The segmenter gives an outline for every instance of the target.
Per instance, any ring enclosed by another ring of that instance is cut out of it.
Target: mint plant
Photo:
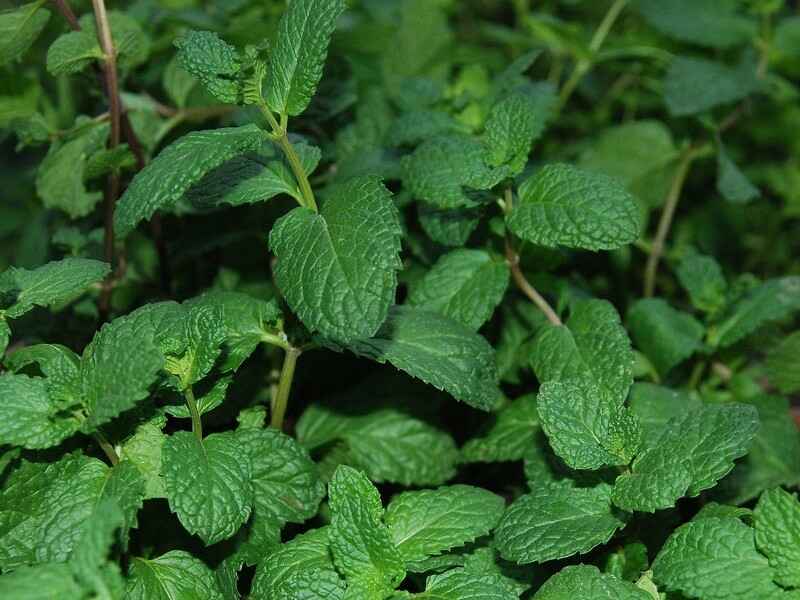
[[[0,230],[0,599],[254,600],[750,600],[800,597],[800,436],[792,412],[800,387],[800,271],[798,239],[800,21],[792,4],[773,0],[608,0],[603,2],[404,0],[140,0],[107,7],[105,1],[37,0],[0,6],[0,123],[4,160]]]

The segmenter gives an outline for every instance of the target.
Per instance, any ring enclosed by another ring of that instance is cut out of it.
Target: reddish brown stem
[[[553,309],[543,296],[531,285],[519,267],[519,257],[508,242],[506,245],[506,255],[507,261],[510,267],[512,276],[518,288],[540,309],[551,324],[558,326],[562,324],[561,320]]]

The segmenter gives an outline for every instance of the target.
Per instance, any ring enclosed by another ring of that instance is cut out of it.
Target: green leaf
[[[678,40],[713,48],[726,48],[746,43],[756,35],[756,25],[753,20],[740,14],[737,9],[738,3],[715,0],[635,0],[633,6],[645,19],[652,26],[659,31]]]
[[[448,113],[437,110],[421,109],[403,113],[394,120],[387,135],[389,144],[393,146],[402,146],[406,145],[413,146],[435,137],[452,133],[465,133],[466,128]]]
[[[584,376],[590,377],[614,398],[624,400],[633,381],[633,367],[634,359],[628,336],[614,307],[608,301],[592,299],[576,303],[566,324],[559,326],[547,325],[538,333],[532,348],[531,364],[540,382],[555,381]]]
[[[752,529],[734,517],[721,518],[708,518],[687,523],[675,530],[663,547],[652,564],[653,578],[664,590],[680,592],[687,596],[712,600],[749,600],[755,598],[769,598],[781,590],[772,582],[773,573],[766,558],[757,551]]]
[[[555,112],[556,98],[553,88],[548,85],[541,85],[536,89],[536,93],[527,93],[523,91],[517,91],[510,93],[493,106],[485,124],[485,140],[487,147],[486,161],[493,168],[509,163],[511,175],[519,174],[524,168],[533,144],[542,134],[548,122]]]
[[[166,498],[164,483],[161,473],[162,459],[162,446],[167,436],[162,431],[166,424],[166,418],[160,413],[150,419],[139,424],[130,436],[122,442],[119,453],[121,461],[128,461],[135,465],[145,481],[145,499],[160,498]]]
[[[719,321],[710,328],[707,341],[714,346],[727,347],[741,340],[766,323],[785,319],[800,309],[800,276],[790,276],[769,280],[748,291],[743,297],[731,305]]]
[[[180,389],[185,390],[206,377],[213,367],[221,353],[226,333],[220,310],[213,305],[201,304],[190,305],[183,320],[183,336],[187,345],[185,351],[178,357],[168,357],[166,364],[166,370],[177,377]]]
[[[85,589],[100,597],[104,595],[112,598],[123,596],[124,582],[119,565],[109,560],[109,555],[116,538],[116,531],[124,525],[125,517],[117,503],[111,500],[101,500],[91,517],[84,523],[82,535],[70,557],[69,564],[74,577]]]
[[[174,44],[178,50],[177,55],[178,64],[187,72],[199,79],[212,96],[224,103],[234,104],[239,101],[242,93],[239,77],[241,66],[240,57],[236,48],[225,42],[214,32],[189,30],[181,37],[175,40]]]
[[[270,54],[267,73],[268,88],[265,100],[269,107],[276,113],[294,116],[304,112],[315,92],[321,78],[331,36],[335,28],[338,17],[346,8],[344,0],[294,0],[288,6],[280,21],[274,47]]]
[[[131,560],[130,572],[128,578],[125,598],[131,600],[173,600],[182,599],[225,600],[215,579],[213,571],[201,560],[182,550],[172,550],[156,558],[150,559],[135,557]]]
[[[582,598],[597,600],[651,600],[650,596],[643,590],[637,588],[634,584],[622,580],[610,574],[603,574],[594,566],[581,564],[566,567],[548,579],[534,596],[534,600],[575,600]]]
[[[147,60],[150,50],[150,40],[137,20],[123,12],[115,10],[108,10],[107,16],[115,50],[117,54],[117,64],[120,69],[127,70],[142,64]],[[81,17],[79,21],[82,31],[97,39],[96,26],[96,17],[90,12]]]
[[[157,346],[152,328],[132,314],[104,325],[84,351],[80,368],[80,382],[81,398],[88,414],[83,430],[90,431],[107,422],[149,397],[149,388],[153,384],[164,365],[164,358]]]
[[[73,74],[81,72],[95,60],[102,59],[104,55],[96,35],[82,30],[65,33],[58,37],[50,46],[47,53],[46,65],[49,73],[54,76],[68,74]]]
[[[590,376],[547,382],[540,387],[537,407],[542,426],[555,452],[573,469],[597,469],[605,466],[626,465],[633,457],[639,448],[641,437],[641,429],[637,421],[624,406],[624,397],[612,395],[609,391],[600,387]]]
[[[518,189],[519,197],[506,221],[510,230],[520,238],[547,247],[562,246],[595,250],[607,250],[619,248],[635,241],[639,237],[640,223],[639,212],[633,198],[618,181],[603,175],[587,172],[566,164],[552,164],[544,167],[523,182]]]
[[[492,422],[482,434],[467,441],[461,449],[461,454],[463,462],[491,462],[520,460],[529,446],[533,444],[534,440],[541,430],[539,417],[536,406],[536,394],[527,394],[510,403],[499,411]]]
[[[636,382],[631,388],[628,401],[630,411],[642,425],[644,446],[652,446],[657,442],[669,421],[673,418],[683,414],[687,410],[701,406],[701,402],[689,396],[688,392],[676,390],[653,384],[641,382]]]
[[[774,580],[781,586],[791,588],[800,587],[800,505],[795,494],[790,494],[780,488],[764,491],[754,511],[755,537],[757,548],[768,558],[770,566],[774,569]]]
[[[509,280],[509,268],[504,260],[494,259],[484,250],[459,249],[451,252],[441,257],[414,288],[408,299],[409,305],[436,312],[462,323],[471,329],[477,330],[490,318],[496,307],[503,299]]]
[[[339,466],[329,484],[329,501],[332,514],[330,536],[330,545],[334,563],[350,585],[355,584],[382,590],[384,594],[396,588],[405,576],[404,562],[399,550],[392,540],[389,530],[382,522],[383,509],[378,491],[363,474],[347,466]]]
[[[668,110],[672,116],[684,116],[697,114],[725,104],[731,103],[746,97],[759,89],[760,83],[756,75],[755,67],[750,60],[744,60],[740,65],[733,67],[704,59],[677,56],[672,61],[666,74],[664,84],[664,99]]]
[[[770,351],[766,359],[765,368],[772,384],[783,393],[789,394],[800,390],[800,331],[796,331],[782,340],[777,346]]]
[[[574,487],[558,484],[539,484],[535,482],[536,489],[514,501],[506,512],[495,533],[496,544],[503,558],[520,564],[539,563],[585,553],[596,547],[609,541],[616,531],[625,526],[625,517],[611,506],[611,487],[604,483],[588,487]]]
[[[486,151],[480,140],[465,134],[451,134],[426,140],[411,154],[403,157],[401,161],[404,185],[415,198],[422,200],[440,209],[468,208],[476,206],[476,200],[470,195],[469,191],[490,189],[499,183],[510,174],[508,167],[492,168],[485,162],[484,155]]]
[[[141,171],[134,178],[118,202],[115,214],[115,230],[118,237],[126,237],[141,220],[149,218],[158,210],[169,210],[180,200],[190,187],[208,173],[236,156],[257,150],[263,142],[263,132],[253,124],[245,126],[204,131],[194,131],[178,139],[163,150]]]
[[[72,301],[85,292],[87,288],[105,278],[110,270],[107,263],[89,259],[75,258],[68,258],[58,261],[54,261],[32,270],[12,267],[0,275],[0,298],[8,293],[13,301],[8,307],[0,311],[8,318],[17,318],[37,306],[49,308]]]
[[[759,197],[760,192],[741,171],[731,159],[720,145],[717,155],[717,180],[716,184],[717,190],[725,200],[732,203],[741,204],[747,203]]]
[[[463,246],[467,241],[480,222],[481,213],[480,208],[459,208],[447,210],[439,210],[426,203],[418,203],[418,214],[421,226],[425,233],[434,241],[448,247],[456,247]]]
[[[740,504],[755,498],[764,490],[781,485],[791,487],[800,484],[800,438],[786,398],[762,394],[745,401],[757,407],[760,425],[751,445],[748,454],[739,460],[733,470],[719,485],[714,491],[715,497],[720,501]]]
[[[375,482],[391,482],[407,486],[414,485],[440,485],[455,475],[459,453],[451,436],[431,425],[395,407],[377,408],[364,415],[348,415],[336,412],[324,406],[312,405],[303,413],[296,427],[298,440],[308,448],[312,449],[336,440],[342,440],[347,446],[348,464],[363,470]]]
[[[401,232],[398,213],[390,193],[377,178],[365,175],[331,187],[319,214],[298,206],[274,224],[269,237],[270,247],[277,257],[275,279],[289,305],[308,328],[336,341],[346,342],[374,335],[385,319],[390,306],[394,301],[398,270],[401,266],[399,255]]]
[[[82,598],[85,592],[74,579],[69,566],[65,563],[48,563],[35,566],[23,566],[0,576],[0,597],[18,600],[56,600],[60,598]]]
[[[620,475],[615,484],[614,503],[623,509],[651,512],[673,506],[678,499],[684,496],[695,497],[702,491],[712,487],[733,468],[735,460],[746,453],[759,425],[757,412],[753,406],[735,403],[722,404],[708,404],[686,410],[670,420],[656,442],[648,445],[632,464],[630,472]]]
[[[20,464],[6,475],[0,499],[0,567],[5,571],[28,564],[65,561],[82,534],[83,524],[91,515],[106,483],[109,469],[99,460],[74,453],[63,456],[58,462],[33,462],[23,459]]]
[[[725,305],[728,286],[719,263],[713,257],[697,254],[691,254],[681,261],[676,270],[676,274],[681,285],[688,293],[693,306],[700,310],[713,314]]]
[[[51,399],[44,379],[6,373],[0,376],[0,396],[4,399],[0,409],[0,443],[32,449],[48,448],[57,445],[77,431],[80,426],[79,420],[71,415],[64,415],[56,404]]]
[[[368,357],[381,363],[388,362],[397,368],[439,389],[447,392],[457,399],[482,410],[490,410],[498,400],[499,394],[493,348],[480,336],[459,323],[437,314],[410,307],[396,306],[390,310],[387,320],[373,338],[352,341],[347,348],[358,355]]]
[[[483,574],[473,573],[466,569],[454,569],[444,573],[428,577],[426,584],[425,592],[414,597],[423,600],[517,600],[519,594],[514,590],[497,574]]]
[[[21,58],[29,49],[37,39],[48,22],[51,12],[42,8],[44,1],[36,1],[13,8],[0,11],[0,67]]]
[[[252,509],[253,495],[250,460],[233,432],[211,434],[201,441],[191,432],[179,431],[169,436],[163,444],[162,453],[164,481],[170,508],[189,532],[198,535],[207,546],[232,536],[249,517]]]
[[[702,324],[688,314],[672,308],[665,300],[658,298],[649,298],[636,301],[630,308],[627,315],[629,330],[635,344],[648,358],[662,375],[666,373],[700,349],[705,330]]]
[[[2,358],[9,343],[11,336],[11,331],[7,321],[3,318],[0,318],[0,358]]]
[[[431,490],[404,492],[393,497],[386,510],[385,521],[392,539],[406,563],[418,561],[468,543],[488,534],[498,524],[506,504],[501,497],[481,488],[464,485],[455,485]]]

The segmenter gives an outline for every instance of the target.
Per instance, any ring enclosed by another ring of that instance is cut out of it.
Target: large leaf
[[[398,213],[390,193],[377,178],[366,176],[352,179],[331,188],[319,214],[301,206],[294,209],[274,225],[269,238],[270,246],[277,258],[275,279],[289,305],[307,327],[335,340],[344,342],[373,335],[382,324],[394,299],[397,282],[396,272],[401,266],[399,257],[401,232]]]
[[[779,487],[763,493],[754,511],[756,544],[760,551],[767,556],[770,565],[775,571],[774,580],[782,586],[789,588],[800,587],[800,505],[796,494],[790,494]]]
[[[602,573],[594,566],[580,564],[566,567],[548,579],[534,596],[534,600],[575,600],[585,598],[595,600],[652,600],[648,593],[631,583],[607,573]]]
[[[50,12],[43,8],[44,2],[40,0],[22,5],[18,7],[0,11],[0,66],[7,64],[22,57],[37,39],[49,20]]]
[[[182,599],[225,600],[218,586],[212,570],[201,560],[182,550],[172,550],[158,557],[149,559],[134,556],[131,562],[125,597],[131,600],[173,600]]]

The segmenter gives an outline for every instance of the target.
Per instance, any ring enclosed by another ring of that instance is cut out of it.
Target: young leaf
[[[419,598],[425,600],[465,600],[469,599],[482,600],[516,600],[520,596],[499,574],[480,574],[471,572],[466,569],[454,569],[446,572],[428,577],[424,593],[420,594]]]
[[[628,336],[621,323],[619,315],[611,304],[603,300],[587,300],[576,303],[566,324],[559,326],[546,325],[536,337],[531,358],[532,367],[540,382],[555,381],[588,375],[613,397],[624,400],[633,381],[633,365],[634,359]]]
[[[696,254],[692,254],[683,259],[679,264],[676,271],[677,276],[682,286],[688,293],[693,305],[700,310],[713,314],[722,308],[726,302],[727,282],[717,261],[713,257]]]
[[[295,116],[304,112],[315,92],[321,78],[331,36],[335,28],[337,19],[346,7],[344,0],[293,0],[288,6],[279,23],[276,41],[269,58],[267,74],[268,87],[266,98],[268,106],[278,114]]]
[[[275,279],[289,305],[308,328],[338,342],[346,342],[374,335],[385,319],[390,306],[394,301],[397,273],[401,265],[399,257],[401,232],[398,213],[390,193],[377,178],[366,175],[332,187],[319,213],[299,206],[275,223],[269,237],[270,247],[277,257]]]
[[[166,600],[181,598],[201,598],[209,600],[226,600],[219,588],[212,571],[203,561],[182,550],[173,550],[152,559],[137,557],[132,558],[125,594],[125,599],[136,600]]]
[[[776,347],[771,350],[766,359],[765,368],[772,383],[783,393],[789,394],[800,390],[800,331],[796,331],[782,340]]]
[[[34,306],[51,307],[73,300],[83,293],[90,286],[106,277],[110,270],[107,263],[89,259],[75,258],[67,258],[62,260],[48,263],[33,270],[12,268],[0,274],[0,297],[8,294],[12,301],[9,306],[2,310],[6,318],[16,318],[31,310]]]
[[[185,390],[206,377],[213,367],[221,352],[226,333],[219,309],[212,305],[196,304],[189,307],[183,320],[183,337],[187,344],[185,351],[178,357],[168,357],[165,367],[167,371],[177,377],[180,390]],[[227,385],[222,390],[223,397]]]
[[[610,574],[601,573],[595,566],[579,564],[565,567],[546,581],[534,596],[534,600],[575,600],[579,598],[591,598],[595,600],[652,600],[646,592],[638,588],[632,583],[622,580]]]
[[[635,241],[639,237],[640,223],[639,212],[632,196],[615,180],[603,175],[590,173],[566,164],[554,164],[543,167],[533,176],[525,180],[519,188],[519,197],[506,221],[510,230],[522,239],[547,247],[563,246],[593,250],[608,250],[622,247]]]
[[[170,508],[189,532],[198,535],[207,546],[232,536],[249,517],[252,509],[253,496],[250,461],[233,432],[212,434],[201,441],[191,432],[179,431],[169,436],[163,444],[162,455],[164,480]]]
[[[477,330],[490,318],[496,306],[501,302],[507,288],[509,279],[509,269],[506,261],[494,259],[484,250],[459,249],[442,256],[420,282],[414,288],[408,299],[409,305],[436,312],[462,323],[472,329]]]
[[[455,485],[436,489],[401,493],[394,497],[386,509],[385,521],[392,539],[406,563],[419,561],[473,541],[479,537],[487,534],[498,524],[506,504],[502,498],[484,489],[463,485]]]
[[[800,587],[800,505],[795,494],[790,494],[780,488],[764,491],[754,511],[756,545],[761,552],[767,556],[770,565],[775,571],[774,580],[782,586],[789,588]]]
[[[145,481],[145,492],[144,499],[161,498],[166,498],[166,493],[161,473],[162,459],[162,446],[167,436],[162,431],[166,424],[166,419],[162,414],[158,414],[152,418],[139,424],[131,435],[122,442],[119,454],[121,461],[126,461],[135,465]]]
[[[409,307],[395,306],[390,311],[386,321],[374,337],[352,341],[346,348],[358,355],[373,359],[381,363],[388,362],[397,368],[439,389],[447,392],[457,399],[481,410],[490,410],[499,398],[494,352],[486,340],[457,322],[437,314]]]
[[[257,150],[263,142],[263,132],[253,124],[240,127],[192,132],[180,138],[161,151],[150,164],[136,175],[117,204],[114,223],[116,235],[121,238],[127,236],[141,220],[149,218],[158,210],[168,210],[176,204],[191,186],[212,170],[238,155]]]
[[[190,30],[181,37],[175,40],[174,45],[178,48],[177,61],[184,70],[199,79],[210,93],[214,97],[221,102],[232,104],[239,102],[241,97],[241,84],[238,78],[241,67],[240,57],[236,49],[224,41],[214,32]]]
[[[665,374],[700,349],[704,330],[704,326],[690,315],[674,309],[664,300],[660,298],[642,299],[634,303],[628,311],[627,320],[632,337],[636,345],[653,363],[661,374]]]
[[[769,598],[780,593],[780,589],[773,581],[773,572],[767,561],[756,549],[753,530],[735,517],[721,518],[708,518],[690,522],[676,529],[664,545],[652,565],[654,580],[667,591],[680,592],[687,596],[714,600],[749,600],[753,598]]]
[[[50,17],[50,12],[43,8],[44,2],[40,0],[0,11],[0,67],[19,59],[26,53],[42,32]]]
[[[581,377],[547,382],[540,387],[537,407],[542,426],[555,452],[573,469],[598,469],[604,466],[626,465],[639,449],[641,438],[641,429],[637,421],[624,406],[624,397],[615,396],[586,375]]]
[[[481,208],[461,208],[440,210],[426,203],[418,203],[418,214],[421,226],[425,233],[434,241],[445,246],[452,247],[463,246],[467,241],[480,222]]]
[[[724,148],[720,147],[717,154],[718,163],[717,170],[717,191],[721,194],[723,198],[729,202],[739,204],[745,204],[759,197],[760,192],[741,171],[731,159],[728,155]]]
[[[46,64],[48,72],[52,75],[72,74],[81,72],[94,61],[103,58],[104,55],[96,35],[92,32],[82,30],[64,33],[51,44],[48,50]]]
[[[520,460],[541,430],[539,417],[536,407],[536,394],[526,394],[500,410],[496,415],[496,419],[483,434],[467,441],[461,449],[461,457],[464,462],[491,462]]]
[[[684,496],[692,497],[713,486],[733,468],[734,460],[745,454],[759,426],[757,412],[754,407],[742,404],[708,404],[688,410],[670,420],[662,434],[655,443],[649,444],[633,463],[629,472],[618,476],[615,486],[613,499],[615,504],[623,509],[651,512],[673,506],[678,499]]]

